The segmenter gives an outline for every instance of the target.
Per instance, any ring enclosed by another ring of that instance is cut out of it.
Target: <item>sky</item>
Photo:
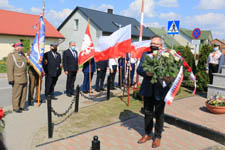
[[[225,0],[144,0],[145,4],[144,21],[144,25],[158,28],[165,27],[167,28],[169,20],[180,20],[180,27],[185,28],[192,30],[195,28],[199,28],[202,30],[211,30],[212,32],[213,38],[225,39]],[[113,9],[113,13],[115,14],[133,17],[139,21],[140,20],[141,4],[141,0],[45,0],[45,16],[49,22],[57,28],[72,11],[78,6],[102,11],[106,12],[108,8]],[[4,9],[21,12],[32,14],[40,14],[42,8],[43,0],[0,0],[0,9]]]

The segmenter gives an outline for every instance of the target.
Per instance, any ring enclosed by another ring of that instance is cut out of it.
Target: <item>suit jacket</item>
[[[48,76],[57,77],[61,74],[61,56],[58,52],[54,53],[56,54],[56,59],[54,56],[52,51],[48,51],[50,52],[45,53],[43,59],[44,63],[43,61],[43,67],[45,72]],[[47,64],[45,64],[45,60],[47,60]]]
[[[63,63],[64,71],[77,71],[78,69],[78,54],[76,50],[75,52],[76,56],[74,58],[74,56],[71,51],[72,50],[68,49],[64,51],[63,54]]]
[[[151,77],[147,76],[145,71],[143,69],[142,65],[145,58],[145,55],[151,52],[146,52],[144,53],[143,53],[140,63],[137,69],[137,73],[140,75],[144,78],[142,82],[140,90],[140,94],[147,97],[154,97],[154,99],[159,100],[163,100],[167,93],[169,89],[169,86],[166,86],[164,89],[162,86],[160,83],[161,82],[158,82],[154,84],[151,83]]]
[[[99,68],[102,70],[106,70],[108,66],[108,60],[103,60],[105,61],[100,61],[96,63],[97,70]]]
[[[85,62],[87,63],[84,63],[82,71],[85,72],[89,72],[89,61]],[[92,57],[91,62],[91,72],[95,72],[96,70],[94,57],[93,59]]]
[[[6,65],[7,71],[8,81],[14,81],[14,83],[23,84],[23,83],[27,83],[27,71],[26,73],[27,61],[25,56],[22,52],[22,55],[20,55],[16,52],[12,52],[14,53],[10,53],[7,58]]]

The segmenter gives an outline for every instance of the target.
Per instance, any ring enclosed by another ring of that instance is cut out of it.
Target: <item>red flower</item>
[[[3,118],[4,114],[4,110],[0,107],[0,120]]]

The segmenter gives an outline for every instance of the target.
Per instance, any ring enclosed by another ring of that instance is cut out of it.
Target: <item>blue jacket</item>
[[[82,71],[85,72],[89,72],[89,61],[85,62],[87,63],[84,63]],[[95,72],[96,70],[94,57],[93,59],[92,57],[91,62],[91,72]]]
[[[137,73],[143,77],[143,79],[140,90],[140,94],[147,97],[154,97],[154,99],[159,100],[163,100],[167,93],[169,89],[169,86],[166,86],[164,89],[162,86],[160,83],[161,82],[158,82],[154,84],[151,83],[151,79],[152,77],[147,76],[145,71],[143,69],[142,65],[144,61],[145,57],[144,56],[149,53],[151,52],[145,52],[144,54],[143,52],[142,59],[141,57],[140,63],[137,69]]]

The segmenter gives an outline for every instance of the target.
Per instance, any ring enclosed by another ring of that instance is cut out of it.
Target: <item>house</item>
[[[136,19],[119,15],[113,14],[113,10],[108,8],[108,12],[104,12],[86,8],[80,7],[76,7],[72,12],[63,22],[58,28],[58,30],[66,39],[63,43],[59,45],[59,50],[63,50],[67,49],[69,45],[67,44],[71,41],[75,41],[77,44],[78,50],[80,49],[83,39],[84,34],[89,20],[90,27],[90,31],[94,45],[95,46],[97,46],[97,43],[100,36],[108,36],[120,28],[130,24],[132,25],[132,41],[137,41],[139,38],[139,30],[140,24]],[[151,31],[144,27],[143,28],[143,40],[146,40],[155,35]]]
[[[194,40],[194,38],[192,36],[192,30],[187,29],[183,28],[180,28],[179,32],[180,33],[174,36],[177,41],[182,45],[184,46],[188,45],[191,49],[194,54],[195,49],[195,45],[192,44],[192,40]],[[199,53],[199,49],[200,49],[202,45],[207,44],[211,44],[212,39],[213,40],[211,31],[207,30],[201,30],[201,35],[199,39],[200,41],[200,47],[196,47],[197,49],[196,53],[198,54]]]
[[[20,41],[20,39],[25,39],[30,40],[30,44],[32,44],[36,33],[36,29],[33,27],[37,24],[40,17],[39,15],[34,15],[17,12],[5,10],[0,9],[0,21],[1,19],[0,28],[0,59],[7,56],[10,52],[12,52],[14,48],[11,46],[15,43]],[[45,44],[45,50],[49,50],[49,45],[53,42],[58,42],[59,39],[64,39],[64,36],[60,33],[45,19],[44,18],[46,35]]]
[[[172,44],[173,40],[172,36],[170,36],[168,35],[166,30],[165,27],[159,28],[149,27],[149,28],[155,35],[160,36],[164,39],[164,47],[167,48],[172,48]],[[181,46],[181,45],[178,41],[174,39],[174,47],[177,46]]]
[[[214,39],[212,42],[212,44],[219,44],[220,46],[220,48],[224,55],[225,53],[225,40]]]

